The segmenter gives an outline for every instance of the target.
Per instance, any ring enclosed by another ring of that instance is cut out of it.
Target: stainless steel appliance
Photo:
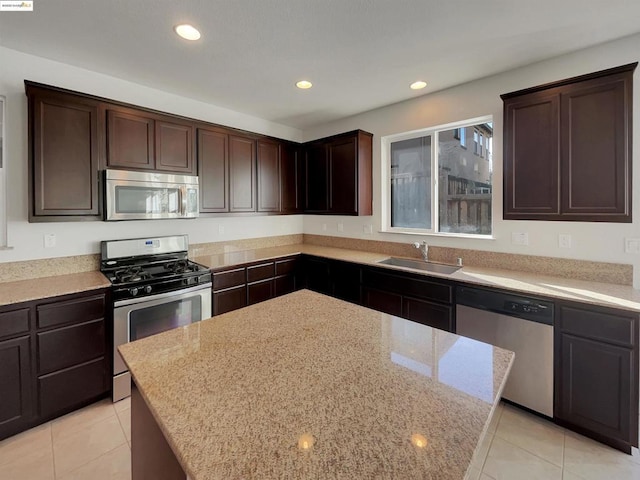
[[[199,189],[198,176],[180,175],[107,169],[105,173],[105,220],[114,220],[193,218],[198,217],[199,209]]]
[[[549,417],[553,417],[553,328],[554,308],[551,302],[476,288],[458,287],[456,291],[456,333],[515,352],[514,363],[503,392],[503,398],[518,404]]]
[[[210,270],[188,259],[188,240],[186,236],[169,236],[165,237],[110,241],[101,242],[101,270],[112,283],[112,296],[114,304],[113,321],[113,402],[130,396],[130,374],[117,349],[120,345],[158,333],[199,321],[211,317],[212,287]]]

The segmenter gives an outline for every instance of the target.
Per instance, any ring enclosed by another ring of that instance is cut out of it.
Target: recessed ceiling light
[[[296,83],[296,86],[301,89],[308,89],[312,87],[314,85],[309,81],[305,80],[301,80]]]
[[[417,81],[413,83],[410,86],[411,89],[418,90],[426,87],[427,83],[423,81]]]
[[[187,24],[181,24],[174,27],[175,32],[181,37],[187,40],[194,41],[200,39],[201,35],[197,29],[191,25]]]

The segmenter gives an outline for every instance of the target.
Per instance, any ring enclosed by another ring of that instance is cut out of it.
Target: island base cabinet
[[[0,440],[23,430],[28,426],[32,416],[31,383],[30,341],[29,336],[0,341],[0,387],[2,391],[0,395]]]
[[[132,480],[187,480],[186,474],[180,465],[135,384],[133,382],[131,396],[131,438]]]

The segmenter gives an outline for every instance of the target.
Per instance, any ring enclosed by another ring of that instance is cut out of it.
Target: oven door
[[[114,364],[113,374],[116,376],[128,370],[122,358],[117,350],[119,346],[135,340],[200,321],[211,317],[212,284],[208,283],[199,286],[142,298],[118,301],[114,305],[114,350],[113,354]]]

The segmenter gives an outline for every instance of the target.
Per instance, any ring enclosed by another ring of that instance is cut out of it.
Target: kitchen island
[[[488,426],[513,360],[512,352],[304,290],[119,347],[136,385],[132,399],[132,480],[172,478],[208,479],[319,479],[324,478],[465,479],[474,454]],[[168,456],[176,458],[174,464],[166,465]]]

